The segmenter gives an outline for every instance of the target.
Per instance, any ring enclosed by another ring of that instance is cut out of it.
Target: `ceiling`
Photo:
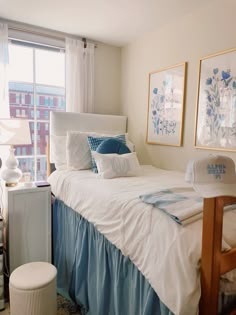
[[[0,17],[7,19],[34,25],[59,31],[76,35],[100,42],[117,46],[123,46],[148,32],[155,30],[176,19],[178,19],[191,12],[207,5],[215,0],[115,0],[25,0],[0,0]]]

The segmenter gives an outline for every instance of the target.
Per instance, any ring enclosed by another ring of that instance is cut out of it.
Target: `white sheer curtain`
[[[86,48],[84,48],[84,42],[76,39],[66,38],[66,105],[67,111],[71,112],[92,113],[94,112],[94,48],[94,44],[88,42]]]
[[[3,23],[0,23],[0,119],[3,118],[8,118],[10,117],[9,96],[8,89],[9,91],[8,84],[8,76],[7,74],[9,61],[8,46],[8,25]],[[1,167],[1,160],[3,165],[4,164],[9,154],[9,146],[0,145],[0,169]],[[0,208],[2,208],[1,203],[0,204]],[[0,194],[0,199],[1,197],[1,192]],[[1,172],[0,175],[1,177]]]
[[[0,118],[9,118],[10,116],[9,100],[8,85],[8,77],[7,73],[9,60],[8,49],[8,25],[3,23],[0,23]]]

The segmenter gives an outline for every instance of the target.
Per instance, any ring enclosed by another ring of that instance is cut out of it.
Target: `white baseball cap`
[[[208,198],[220,196],[236,196],[236,180],[235,165],[234,161],[230,158],[226,156],[216,155],[209,155],[208,157],[192,160],[188,163],[185,176],[186,181],[192,183],[195,190],[197,192],[204,198]]]

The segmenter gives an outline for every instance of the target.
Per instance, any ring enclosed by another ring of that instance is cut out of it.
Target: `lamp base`
[[[7,183],[5,185],[8,187],[13,187],[17,185],[22,176],[22,172],[21,171],[18,167],[19,163],[14,154],[15,149],[12,146],[9,150],[10,152],[10,154],[7,160],[6,161],[6,168],[2,170],[1,175],[2,179]]]
[[[22,176],[22,173],[20,169],[19,168],[11,169],[7,169],[7,168],[3,170],[1,174],[2,179],[5,181],[5,186],[9,187],[13,187],[17,185]]]
[[[5,186],[8,187],[13,187],[17,186],[18,183],[7,183],[6,181]]]

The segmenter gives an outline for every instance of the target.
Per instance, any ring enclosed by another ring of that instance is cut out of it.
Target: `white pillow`
[[[91,156],[90,149],[88,145],[87,138],[88,135],[101,135],[94,132],[84,132],[72,131],[67,133],[67,135],[60,136],[56,135],[51,135],[50,139],[51,141],[50,150],[50,154],[52,163],[55,163],[55,168],[58,170],[64,170],[69,168],[77,170],[83,169],[87,169],[91,168]]]
[[[67,133],[66,146],[66,156],[67,166],[69,169],[78,170],[88,169],[92,168],[92,164],[90,147],[89,147],[87,139],[88,136],[99,137],[103,137],[107,136],[112,137],[117,135],[112,134],[102,133],[90,132],[68,131]],[[130,150],[134,148],[134,145],[129,140],[129,146],[127,142],[127,145]],[[127,133],[126,135],[126,140],[127,138]]]
[[[76,170],[89,169],[91,168],[91,155],[89,146],[87,140],[87,136],[89,135],[97,137],[104,136],[116,136],[114,135],[104,133],[88,132],[68,131],[67,135],[63,136],[51,135],[50,138],[51,142],[50,149],[51,162],[54,163],[57,170],[64,170],[68,168]],[[134,150],[134,144],[128,140],[128,135],[126,132],[126,144],[129,148],[132,153]]]
[[[116,154],[101,154],[97,152],[93,151],[92,153],[97,165],[98,173],[100,177],[108,179],[110,178],[130,176],[136,176],[139,174],[140,168],[139,162],[137,158],[136,152],[125,154],[120,155]]]
[[[93,133],[84,132],[72,131],[68,131],[67,133],[66,148],[66,154],[67,164],[68,168],[76,170],[90,169],[92,166],[90,149],[88,144],[87,137],[89,135]]]
[[[135,152],[135,147],[134,143],[131,142],[128,138],[128,134],[127,133],[125,134],[126,138],[126,144],[129,149],[131,152]]]
[[[54,163],[55,163],[55,168],[58,170],[63,170],[67,169],[66,152],[66,136],[61,136],[51,135],[50,137],[51,143],[50,148],[50,152],[51,162]]]

